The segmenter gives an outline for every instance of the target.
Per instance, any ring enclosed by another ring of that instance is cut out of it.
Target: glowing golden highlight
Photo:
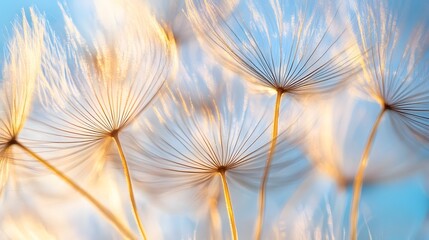
[[[283,92],[278,89],[276,96],[276,100],[273,119],[273,125],[271,143],[269,152],[263,174],[259,191],[259,206],[257,219],[255,227],[255,239],[259,240],[261,238],[263,223],[264,213],[265,207],[266,191],[266,187],[269,175],[271,164],[275,151],[277,142],[278,132],[278,125],[280,109]]]
[[[223,190],[225,201],[227,211],[230,225],[231,234],[231,238],[234,240],[238,240],[238,235],[235,220],[233,208],[228,185],[224,169],[220,169],[219,172],[222,182]]]
[[[354,181],[353,186],[352,204],[350,216],[350,230],[351,228],[350,237],[353,240],[357,240],[358,219],[360,198],[363,184],[364,180],[365,169],[367,168],[369,155],[375,138],[378,127],[384,114],[387,109],[383,108],[378,115],[376,120],[373,126],[364,149]]]
[[[117,133],[112,135],[112,139],[113,138],[119,154],[120,156],[124,174],[126,179],[129,197],[132,207],[132,212],[141,235],[143,239],[147,239],[146,233],[145,231],[138,212],[137,205],[135,200],[133,187],[127,161],[120,141]]]

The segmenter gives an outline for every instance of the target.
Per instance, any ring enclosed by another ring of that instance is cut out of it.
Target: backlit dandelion
[[[228,67],[241,74],[249,81],[257,85],[273,90],[276,94],[276,102],[274,110],[273,140],[270,152],[274,153],[278,131],[279,106],[283,95],[300,96],[330,91],[344,83],[356,70],[355,64],[358,55],[354,46],[348,37],[347,28],[339,25],[341,17],[339,9],[334,9],[328,4],[315,1],[305,1],[297,3],[296,1],[244,1],[236,7],[230,17],[226,16],[219,5],[211,1],[187,0],[189,15],[194,27],[199,34],[200,39],[208,45],[209,51]],[[272,155],[267,157],[265,173],[261,183],[260,193],[259,214],[256,225],[256,239],[260,239],[265,205],[265,186],[268,178]],[[224,3],[227,7],[229,2]]]
[[[401,19],[399,14],[388,10],[387,4],[369,1],[359,7],[355,7],[358,21],[356,34],[356,38],[361,48],[362,55],[367,53],[363,61],[362,91],[379,104],[380,110],[367,141],[355,178],[352,207],[350,218],[351,230],[350,237],[357,240],[357,231],[358,209],[365,170],[367,165],[370,152],[379,126],[384,116],[389,118],[399,134],[408,140],[412,139],[414,143],[416,140],[425,144],[429,143],[429,83],[427,77],[429,73],[429,44],[427,30],[427,20],[416,26],[412,30],[401,28]]]
[[[112,1],[112,7],[117,6],[122,8],[125,14],[112,17],[110,24],[114,24],[114,32],[102,31],[94,32],[93,40],[87,41],[79,32],[68,15],[64,12],[70,44],[65,48],[58,42],[53,42],[55,50],[48,52],[50,61],[45,64],[45,78],[52,83],[51,87],[55,97],[51,103],[59,110],[51,120],[51,130],[46,134],[56,137],[54,141],[58,147],[62,148],[66,147],[68,154],[67,159],[77,161],[91,161],[91,159],[79,159],[79,157],[92,154],[102,156],[95,158],[105,162],[104,154],[108,152],[112,143],[116,145],[126,179],[133,213],[142,237],[146,239],[146,234],[139,216],[134,196],[130,173],[119,135],[127,127],[143,112],[155,97],[174,66],[175,46],[167,40],[167,35],[152,16],[148,13],[144,7],[132,1]],[[59,88],[65,83],[70,85],[66,88]],[[102,166],[103,162],[92,162]],[[101,22],[103,17],[99,15]]]
[[[9,46],[10,54],[8,61],[5,65],[3,73],[3,92],[1,105],[0,152],[2,181],[1,185],[4,185],[10,170],[10,165],[22,159],[17,153],[18,149],[26,154],[44,166],[88,200],[121,230],[128,237],[132,236],[128,229],[109,211],[95,199],[73,181],[52,165],[38,155],[21,142],[19,136],[24,127],[31,110],[39,84],[38,78],[42,73],[41,67],[43,60],[43,55],[47,47],[49,33],[44,18],[40,17],[32,10],[30,10],[31,20],[32,27],[23,13],[23,18],[22,25],[16,24],[14,30],[14,36]]]
[[[41,57],[43,49],[44,27],[44,20],[40,18],[31,10],[31,19],[34,24],[32,29],[23,12],[22,24],[14,24],[14,35],[8,46],[9,52],[9,57],[5,63],[2,76],[3,80],[1,100],[0,139],[0,148],[1,154],[0,159],[0,181],[0,187],[4,186],[8,178],[11,153],[10,146],[14,144],[19,134],[23,128],[31,109],[36,85],[37,78],[40,72],[41,61]]]
[[[141,173],[135,177],[141,181],[145,182],[148,187],[153,186],[160,192],[191,189],[195,198],[207,199],[207,191],[221,182],[223,190],[230,223],[232,239],[238,239],[232,203],[230,196],[229,185],[231,181],[239,183],[245,186],[258,186],[264,164],[261,160],[267,157],[271,139],[269,134],[270,122],[264,116],[264,111],[258,111],[249,106],[256,103],[248,99],[245,93],[239,91],[241,85],[237,83],[234,87],[229,86],[225,91],[227,97],[209,102],[205,101],[203,106],[198,105],[197,110],[190,99],[184,98],[185,94],[177,93],[173,90],[163,98],[162,108],[158,109],[158,119],[159,125],[148,122],[144,123],[146,135],[153,136],[149,139],[144,139],[138,148],[136,158],[143,159],[136,163]],[[307,169],[305,164],[300,163],[299,155],[289,154],[297,144],[296,138],[286,139],[286,132],[282,131],[277,144],[282,145],[276,154],[275,169],[279,172],[285,168],[290,167],[289,176],[282,175],[283,180],[287,181],[288,177],[296,180],[296,175],[303,174]],[[181,112],[173,113],[174,109],[181,109]],[[207,95],[200,98],[206,99]]]

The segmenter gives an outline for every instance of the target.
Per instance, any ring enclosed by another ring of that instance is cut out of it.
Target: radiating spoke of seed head
[[[192,0],[187,0],[188,14],[195,30],[199,33],[199,37],[212,53],[228,67],[243,75],[247,80],[272,89],[295,94],[305,94],[328,91],[338,86],[357,70],[359,54],[349,35],[346,26],[349,20],[343,16],[340,5],[321,3],[312,0],[302,1],[275,0],[271,1],[242,1],[234,10],[231,15],[226,16],[222,10],[225,6],[210,1]],[[224,5],[228,6],[229,1],[225,1]]]
[[[356,38],[361,51],[365,57],[362,62],[363,70],[359,87],[366,94],[379,103],[382,108],[387,110],[387,114],[398,134],[412,142],[418,141],[425,144],[429,143],[429,83],[428,79],[429,73],[429,19],[426,15],[417,22],[413,23],[411,28],[403,24],[410,12],[402,5],[400,13],[396,5],[391,6],[386,2],[367,1],[359,7],[355,6],[355,10],[358,21],[356,27]]]

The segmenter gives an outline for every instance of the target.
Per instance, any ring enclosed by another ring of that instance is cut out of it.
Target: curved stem
[[[353,187],[352,204],[350,216],[350,228],[351,230],[350,235],[350,239],[355,240],[357,239],[358,215],[360,198],[364,179],[364,174],[368,163],[368,159],[371,148],[379,125],[386,109],[382,108],[373,126],[360,161],[359,167],[354,180]]]
[[[129,197],[132,207],[132,211],[137,225],[140,233],[143,238],[143,239],[147,239],[147,237],[138,212],[133,189],[132,182],[127,162],[122,146],[119,139],[118,134],[114,134],[112,137],[114,140],[116,144],[121,160],[125,177],[126,177],[127,186],[129,195]]]
[[[278,123],[280,110],[281,100],[283,93],[284,92],[279,90],[277,91],[273,122],[273,127],[271,143],[269,152],[260,187],[259,192],[259,210],[256,223],[255,230],[255,239],[260,240],[261,238],[265,206],[265,201],[266,187],[268,179],[271,164],[274,154],[276,146],[278,133]]]
[[[133,233],[114,215],[98,201],[85,190],[55,167],[48,162],[42,158],[37,154],[19,142],[15,141],[16,142],[12,143],[20,148],[29,155],[38,161],[52,172],[81,195],[94,205],[106,218],[112,222],[115,226],[126,238],[131,239],[136,239]]]
[[[222,181],[224,195],[225,201],[226,206],[228,214],[230,226],[232,239],[234,240],[238,240],[238,235],[236,227],[235,219],[229,190],[226,178],[225,171],[219,171],[220,176]]]

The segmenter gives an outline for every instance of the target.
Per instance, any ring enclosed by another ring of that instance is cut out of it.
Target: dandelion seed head
[[[305,1],[297,3],[290,1],[247,1],[238,5],[230,16],[225,16],[220,10],[219,4],[209,1],[187,0],[188,13],[202,43],[207,45],[210,52],[227,67],[242,75],[247,80],[257,85],[287,92],[293,95],[307,94],[328,91],[337,87],[357,71],[357,57],[355,47],[345,27],[335,22],[340,18],[339,10],[330,12],[326,10],[331,6],[320,4],[314,1]]]
[[[100,10],[96,10],[97,30],[92,31],[89,37],[81,34],[81,30],[76,27],[66,8],[62,7],[65,20],[68,39],[65,44],[55,37],[51,38],[51,51],[46,52],[44,68],[44,83],[50,87],[51,96],[59,99],[51,99],[51,104],[45,107],[44,112],[55,110],[55,114],[47,114],[34,120],[33,126],[42,128],[37,137],[32,138],[44,152],[44,157],[48,159],[57,159],[66,170],[77,169],[86,169],[91,171],[78,171],[85,172],[89,176],[96,176],[97,172],[104,168],[106,161],[113,159],[111,151],[113,138],[135,123],[142,113],[153,101],[171,73],[175,71],[176,56],[174,43],[169,42],[165,32],[156,20],[141,3],[131,0],[112,1],[94,1],[94,7],[102,6],[108,8],[116,14],[106,15]],[[117,14],[115,7],[121,8]]]
[[[171,100],[164,101],[170,103],[169,108],[176,110],[172,118],[158,117],[153,120],[150,128],[143,128],[144,136],[151,136],[139,138],[138,144],[133,147],[133,156],[135,179],[151,192],[157,195],[168,195],[172,192],[188,192],[188,196],[199,201],[205,206],[207,198],[211,196],[208,192],[214,186],[219,187],[219,173],[225,172],[228,180],[243,186],[257,188],[271,141],[270,129],[271,123],[264,111],[257,107],[257,102],[247,96],[242,84],[236,80],[230,79],[221,96],[212,95],[187,98],[186,91],[199,91],[200,85],[204,85],[207,70],[203,70],[201,75],[197,73],[191,76],[199,80],[189,81],[190,85],[184,88],[171,90],[168,94],[161,96],[167,99],[181,99],[177,101]],[[273,166],[273,182],[270,186],[278,184],[284,185],[307,170],[296,155],[287,155],[298,144],[298,140],[286,133],[290,129],[286,129],[279,137],[279,148]],[[284,171],[275,178],[277,172]],[[160,112],[155,114],[164,114]]]
[[[44,46],[44,40],[45,22],[43,18],[39,18],[35,11],[30,8],[30,14],[32,25],[31,27],[23,11],[22,23],[15,23],[13,30],[13,36],[8,46],[9,54],[5,62],[2,76],[3,80],[1,102],[2,117],[0,130],[1,139],[7,142],[17,136],[23,127],[30,112],[34,94],[37,84],[37,79],[40,72],[41,61],[41,57]]]
[[[423,143],[429,142],[429,126],[428,122],[429,98],[429,85],[427,79],[428,73],[429,51],[428,34],[427,29],[429,25],[426,17],[423,17],[422,21],[416,24],[414,28],[405,27],[401,24],[403,16],[407,14],[406,8],[403,14],[388,9],[385,2],[376,2],[368,1],[360,7],[355,7],[358,23],[356,27],[356,39],[364,56],[362,63],[363,72],[359,77],[359,89],[371,99],[378,103],[382,109],[386,110],[391,121],[399,134],[406,139],[413,142],[417,139]]]
[[[32,9],[30,9],[30,20],[22,10],[22,20],[14,22],[13,29],[13,34],[8,45],[8,54],[3,65],[1,93],[0,98],[0,194],[5,185],[12,169],[10,164],[18,165],[22,164],[19,160],[20,156],[15,152],[10,147],[16,143],[20,134],[24,127],[31,112],[35,99],[34,95],[40,86],[37,81],[41,72],[41,57],[45,47],[45,42],[46,26],[45,19]]]

